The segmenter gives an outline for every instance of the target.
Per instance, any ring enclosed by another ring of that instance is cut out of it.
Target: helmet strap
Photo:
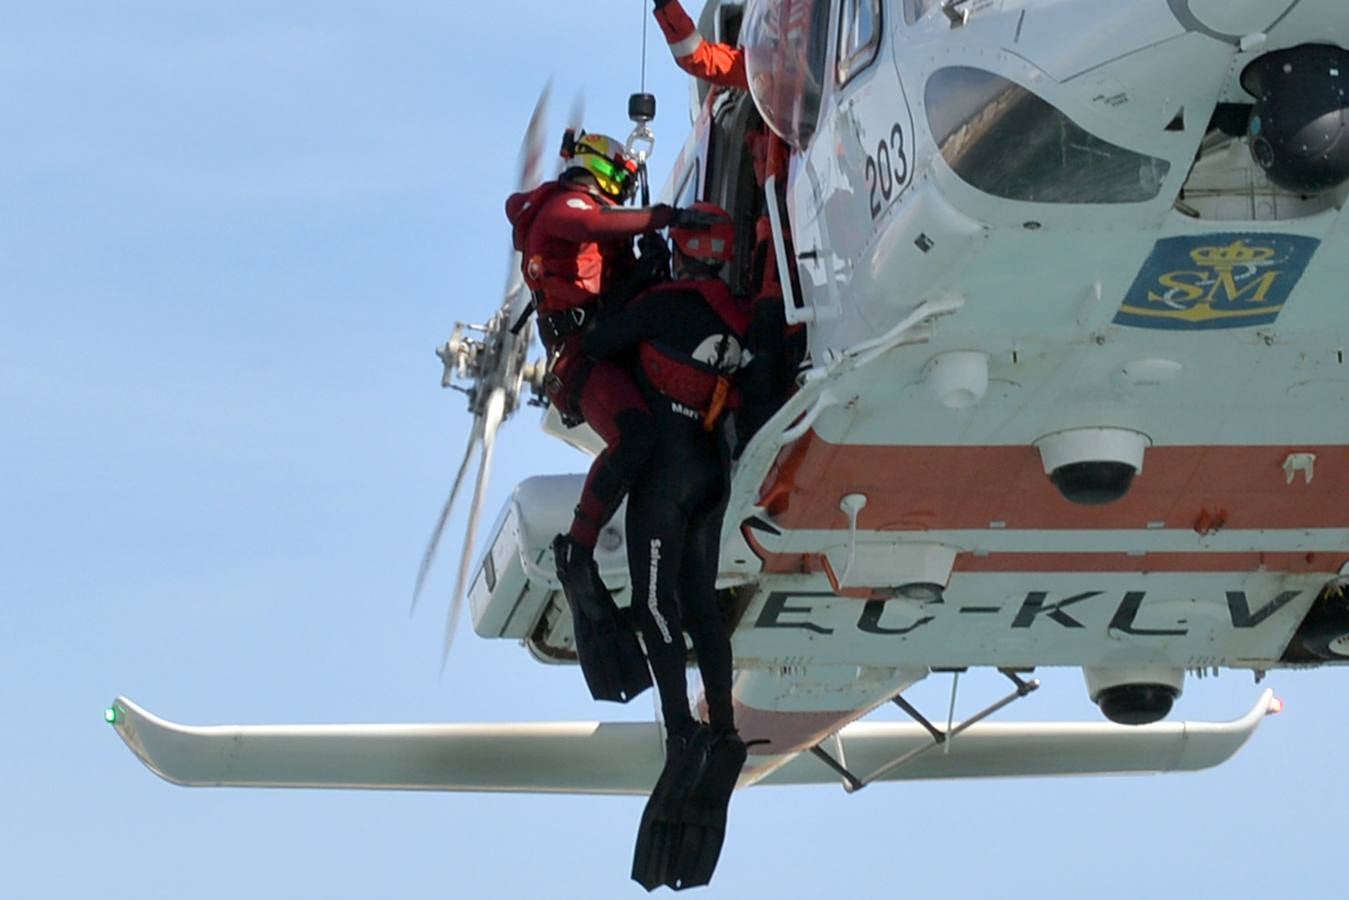
[[[598,182],[592,173],[578,166],[565,170],[561,177],[566,182],[582,189],[594,196],[607,200],[613,200],[599,186]]]

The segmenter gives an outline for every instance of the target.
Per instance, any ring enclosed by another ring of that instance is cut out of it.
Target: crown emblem
[[[1197,265],[1208,268],[1219,269],[1231,268],[1240,265],[1253,264],[1257,265],[1269,262],[1275,255],[1275,249],[1271,247],[1250,247],[1239,239],[1226,246],[1202,246],[1190,251],[1190,256]]]
[[[1112,323],[1131,327],[1185,331],[1246,328],[1273,323],[1292,296],[1302,274],[1322,242],[1314,237],[1290,234],[1228,232],[1163,238],[1155,243],[1124,298]]]

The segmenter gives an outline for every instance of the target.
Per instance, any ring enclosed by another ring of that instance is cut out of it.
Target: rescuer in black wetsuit
[[[671,227],[677,279],[647,290],[584,337],[585,353],[601,360],[635,352],[634,369],[655,425],[654,450],[629,492],[626,526],[632,600],[661,702],[667,737],[667,765],[652,795],[639,837],[633,877],[650,889],[661,883],[682,887],[709,881],[720,849],[727,803],[745,758],[745,746],[735,729],[731,692],[732,655],[729,635],[715,600],[722,519],[728,492],[729,447],[723,417],[739,398],[732,380],[741,363],[743,340],[752,318],[749,303],[734,296],[715,274],[733,250],[734,226],[729,214],[711,204],[694,205],[717,223],[696,231]],[[691,636],[703,681],[710,722],[700,727],[691,714],[687,695],[685,631]]]

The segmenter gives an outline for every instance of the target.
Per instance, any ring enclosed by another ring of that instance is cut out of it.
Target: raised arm
[[[655,8],[654,14],[679,67],[695,77],[717,86],[747,90],[748,85],[743,51],[738,47],[706,41],[698,32],[695,25],[678,0],[654,0]]]

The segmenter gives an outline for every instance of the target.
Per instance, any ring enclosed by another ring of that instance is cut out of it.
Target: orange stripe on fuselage
[[[1345,553],[1280,552],[1151,552],[1139,555],[1119,553],[1046,553],[1042,552],[1008,553],[999,552],[984,555],[962,554],[956,560],[954,571],[971,573],[1042,572],[1161,573],[1248,573],[1258,571],[1335,574],[1349,556]]]
[[[979,555],[964,553],[957,556],[953,569],[954,573],[1172,573],[1176,574],[1274,572],[1293,574],[1304,573],[1337,574],[1349,558],[1349,552],[1216,552],[1151,552],[1139,555],[1095,552],[998,552]],[[827,572],[822,554],[775,553],[765,550],[755,540],[750,544],[763,561],[764,574],[810,574]]]
[[[867,531],[957,530],[1000,528],[1011,530],[1076,530],[1191,529],[1204,533],[1222,529],[1259,530],[1349,528],[1349,446],[1302,445],[1152,447],[1145,452],[1143,469],[1124,499],[1101,506],[1079,506],[1064,499],[1045,476],[1038,450],[1031,446],[878,446],[831,444],[812,432],[782,451],[759,495],[776,527],[786,530],[840,530],[848,527],[838,502],[845,494],[857,492],[868,496],[857,526]],[[1309,483],[1300,471],[1289,484],[1283,468],[1284,459],[1294,452],[1316,454],[1315,478]]]

